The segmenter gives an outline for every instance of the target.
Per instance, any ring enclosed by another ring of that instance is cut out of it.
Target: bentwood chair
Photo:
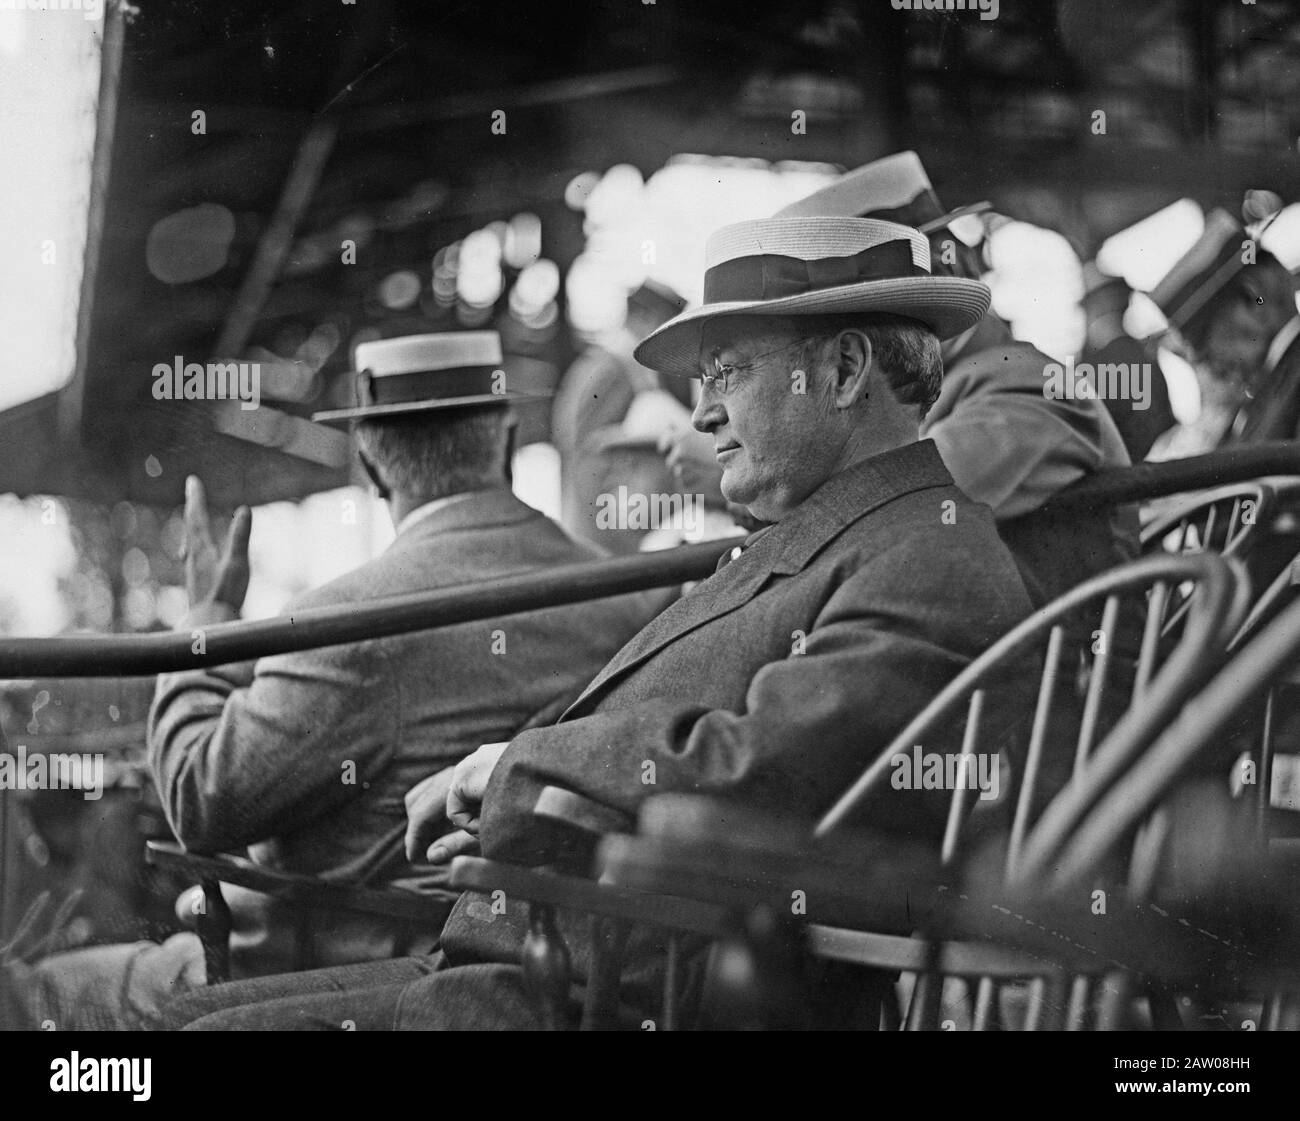
[[[147,841],[145,857],[148,864],[196,879],[202,892],[193,908],[193,922],[204,951],[207,984],[211,985],[230,980],[231,912],[220,886],[224,883],[262,893],[282,902],[293,925],[292,967],[295,972],[319,966],[314,950],[316,927],[322,916],[340,912],[372,916],[386,920],[386,927],[397,934],[397,953],[407,953],[401,938],[427,940],[430,933],[441,929],[457,896],[454,892],[419,893],[392,887],[373,887],[363,882],[343,881],[275,870],[238,855],[191,853],[175,842]]]
[[[997,1023],[1000,990],[1029,981],[1028,1026],[1086,1022],[1082,1004],[1067,1010],[1058,995],[1067,978],[1052,960],[985,942],[944,937],[946,898],[957,899],[963,875],[996,859],[1004,881],[1014,883],[1026,853],[1040,859],[1060,848],[1216,667],[1247,606],[1246,577],[1238,562],[1211,555],[1153,556],[1095,578],[1037,612],[973,662],[902,731],[813,829],[793,838],[790,823],[764,823],[740,807],[658,798],[646,803],[638,836],[617,835],[606,813],[567,792],[547,790],[537,806],[538,815],[607,833],[596,860],[601,882],[514,869],[466,857],[453,865],[453,884],[488,891],[511,875],[514,895],[535,900],[522,964],[545,1023],[563,1025],[569,992],[568,956],[556,920],[556,908],[586,909],[610,927],[587,977],[586,1026],[607,1026],[619,995],[592,991],[616,984],[629,924],[643,920],[668,931],[660,1027],[708,1018],[710,1005],[736,1010],[749,1026],[791,1017],[763,997],[765,963],[780,962],[789,975],[767,989],[783,1002],[799,1001],[807,959],[827,960],[885,977],[903,973],[916,977],[907,1006],[883,1017],[886,1026],[940,1027],[944,979],[965,980],[973,997],[972,1024],[982,1030]],[[928,864],[915,847],[854,833],[851,824],[889,791],[894,760],[952,728],[964,729],[960,765],[968,767],[1007,730],[984,727],[985,700],[1028,667],[1038,685],[1012,753],[1018,757],[1011,822],[977,844],[981,812],[971,812],[972,792],[960,779],[950,791],[943,839]],[[706,988],[695,1009],[686,1007],[682,963],[696,933],[712,937],[715,946]],[[687,927],[654,901],[674,898],[713,908],[706,920]],[[1141,634],[1122,636],[1125,600],[1141,605]],[[645,899],[641,915],[630,913],[627,900]],[[898,918],[910,908],[914,934]],[[802,903],[792,922],[791,897]]]
[[[1232,816],[1231,807],[1200,807],[1192,828],[1145,846],[1144,868],[1109,894],[1109,914],[1100,922],[1077,906],[1080,893],[1095,888],[1095,871],[1137,834],[1144,816],[1197,757],[1216,756],[1226,764],[1225,740],[1237,717],[1256,708],[1274,684],[1293,675],[1300,658],[1300,602],[1294,601],[1244,644],[1117,783],[1106,792],[1060,846],[1025,852],[1022,878],[990,906],[981,907],[981,922],[989,934],[1026,952],[1050,956],[1070,969],[1089,959],[1123,963],[1106,1001],[1110,1021],[1123,1024],[1127,995],[1143,984],[1157,984],[1167,992],[1195,994],[1200,1001],[1254,1002],[1248,1023],[1261,1029],[1300,1030],[1300,853],[1293,842],[1271,842],[1254,827],[1254,812]],[[1181,855],[1184,882],[1159,876],[1161,856],[1168,865]]]
[[[1174,553],[1197,552],[1215,552],[1229,556],[1244,556],[1270,527],[1278,505],[1274,488],[1263,481],[1254,480],[1217,488],[1200,494],[1180,499],[1145,525],[1141,532],[1141,542],[1144,555],[1162,551]]]

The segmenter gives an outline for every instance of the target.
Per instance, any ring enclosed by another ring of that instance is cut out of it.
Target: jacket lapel
[[[632,638],[599,673],[562,717],[567,718],[614,682],[672,642],[710,621],[738,608],[751,600],[768,580],[773,567],[763,564],[757,545],[698,584],[686,595],[675,601]]]

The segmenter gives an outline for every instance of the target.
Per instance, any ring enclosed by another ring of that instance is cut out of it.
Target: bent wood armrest
[[[729,929],[726,909],[711,904],[667,895],[649,894],[612,886],[584,878],[503,863],[479,857],[459,856],[451,863],[451,884],[458,889],[490,893],[500,890],[510,897],[549,907],[569,909],[611,919],[698,934],[713,938],[724,936]]]
[[[915,847],[883,845],[867,859],[845,862],[815,851],[780,852],[707,845],[665,837],[608,836],[598,849],[598,867],[604,881],[621,888],[650,893],[665,892],[744,913],[762,906],[774,913],[801,916],[808,921],[870,929],[906,932],[925,924],[941,903],[944,884],[949,878],[935,853]]]
[[[340,909],[416,922],[435,922],[440,926],[455,895],[447,892],[425,894],[399,889],[382,890],[324,880],[312,876],[281,871],[256,864],[245,858],[227,854],[205,854],[189,852],[174,842],[148,841],[146,845],[146,862],[153,866],[187,874],[199,879],[228,883],[304,906]]]
[[[624,812],[562,787],[548,785],[543,789],[534,807],[534,815],[568,826],[593,838],[598,838],[607,834],[624,832],[632,826],[633,818]]]
[[[1053,511],[1070,508],[1099,508],[1147,500],[1271,476],[1300,476],[1300,446],[1291,441],[1275,441],[1224,449],[1182,459],[1102,469],[1065,488],[1050,498],[1046,506]]]

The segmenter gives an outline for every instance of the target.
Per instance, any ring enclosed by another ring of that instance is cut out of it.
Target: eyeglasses
[[[794,347],[813,340],[818,336],[809,336],[793,340],[773,350],[757,355],[742,363],[721,363],[716,356],[712,359],[714,367],[714,373],[702,373],[701,378],[705,388],[716,388],[720,394],[725,394],[728,389],[729,378],[737,371],[751,369],[765,359]]]

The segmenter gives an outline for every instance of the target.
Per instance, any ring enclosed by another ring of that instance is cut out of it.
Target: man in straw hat
[[[712,437],[722,469],[722,492],[770,525],[724,559],[717,572],[659,615],[604,668],[558,722],[479,749],[450,772],[445,806],[413,815],[411,842],[417,849],[449,819],[480,839],[484,856],[520,864],[590,863],[571,833],[534,814],[542,790],[554,784],[599,803],[627,828],[650,795],[682,791],[725,797],[744,808],[808,820],[825,811],[902,728],[961,668],[1032,609],[1012,558],[997,534],[991,513],[957,489],[931,441],[918,441],[918,425],[941,389],[940,341],[979,323],[991,296],[980,281],[931,274],[928,243],[912,228],[875,220],[812,217],[741,222],[721,229],[708,242],[703,305],[673,318],[640,343],[636,358],[667,376],[698,377],[703,383],[692,424]],[[193,995],[172,1009],[176,1020],[204,1015],[195,1027],[336,1026],[345,1018],[362,1028],[532,1027],[538,1024],[518,967],[528,908],[504,892],[500,903],[471,891],[456,904],[434,958],[306,975]],[[857,824],[936,843],[943,826],[946,794],[892,787],[866,805]],[[629,949],[631,975],[646,980],[664,959],[662,934],[644,930]],[[579,975],[591,957],[586,924],[567,931]],[[988,719],[1002,719],[998,699]]]
[[[1098,469],[1130,463],[1119,432],[1104,406],[1095,399],[1049,396],[1046,390],[1050,358],[1029,344],[1015,341],[1007,324],[990,311],[942,345],[946,373],[938,400],[922,421],[921,436],[934,440],[952,477],[969,496],[990,506],[1037,606],[1049,601],[1089,577],[1137,556],[1137,521],[1135,512],[1054,514],[1049,501],[1058,491]],[[906,151],[871,162],[777,212],[776,217],[853,216],[895,221],[916,228],[929,239],[935,274],[976,279],[981,275],[984,201],[950,210],[942,205],[916,152]],[[673,448],[668,460],[702,488],[699,444],[689,434]]]
[[[203,852],[250,848],[251,859],[270,868],[374,886],[398,886],[455,900],[446,887],[447,865],[404,859],[405,795],[431,772],[451,765],[485,742],[507,739],[526,723],[552,719],[653,612],[649,597],[627,596],[260,659],[253,663],[163,674],[157,684],[148,745],[156,785],[174,833],[186,846]],[[353,422],[359,457],[397,525],[396,540],[377,558],[296,599],[285,612],[349,604],[596,559],[602,553],[570,539],[557,525],[513,496],[508,480],[514,394],[505,386],[498,335],[485,331],[409,336],[364,343],[356,351],[358,404],[316,416],[332,425]],[[46,959],[26,985],[36,1023],[49,1019],[59,1027],[149,1026],[158,1001],[204,981],[203,959],[196,935],[185,933],[163,944],[107,947]],[[249,512],[238,511],[220,556],[212,543],[201,485],[192,477],[186,492],[186,551],[191,611],[178,627],[185,632],[237,618],[247,588]],[[308,917],[313,961],[322,965],[387,958],[435,944],[438,924],[412,930],[398,920],[317,910]],[[239,977],[293,969],[293,918],[269,897],[227,886],[223,890],[233,908],[232,969]]]
[[[1130,457],[1135,460],[1145,459],[1158,438],[1177,425],[1172,408],[1168,386],[1153,339],[1137,339],[1128,333],[1123,324],[1134,291],[1123,278],[1104,272],[1094,260],[1085,263],[1083,269],[1084,290],[1080,305],[1086,318],[1086,339],[1078,361],[1100,374],[1102,369],[1149,370],[1149,399],[1139,403],[1146,407],[1134,407],[1134,401],[1107,396],[1102,401],[1119,431]]]
[[[1259,227],[1252,233],[1224,209],[1209,212],[1202,234],[1150,294],[1213,380],[1202,386],[1202,409],[1208,416],[1197,426],[1224,444],[1300,438],[1300,325],[1291,275],[1272,254],[1258,247]]]

